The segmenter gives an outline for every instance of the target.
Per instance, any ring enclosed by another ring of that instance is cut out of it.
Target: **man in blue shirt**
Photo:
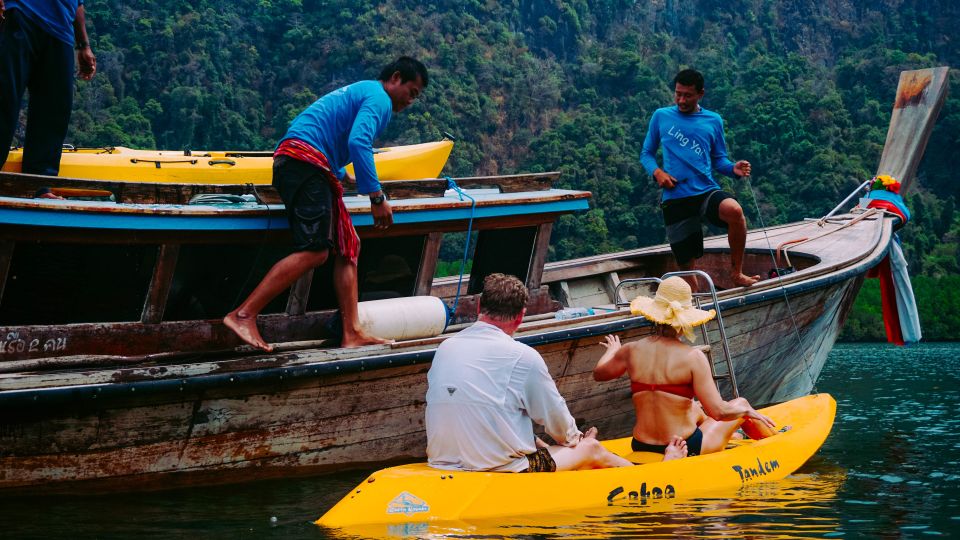
[[[662,189],[662,209],[667,232],[667,238],[679,266],[686,270],[694,268],[695,260],[703,256],[703,242],[702,219],[706,220],[719,227],[728,229],[728,239],[731,251],[730,280],[737,286],[749,286],[759,280],[759,276],[743,275],[742,265],[746,239],[746,223],[742,208],[732,196],[722,191],[712,174],[714,169],[730,177],[750,176],[751,166],[747,161],[733,162],[728,158],[723,130],[723,121],[719,115],[700,107],[699,102],[704,94],[704,78],[697,70],[685,69],[675,77],[675,106],[657,109],[652,116],[641,154],[641,163]],[[662,146],[664,168],[659,167],[656,158],[657,149]]]
[[[74,88],[74,48],[79,76],[85,80],[91,79],[96,71],[96,59],[90,47],[85,27],[85,14],[82,0],[0,0],[0,167],[6,162],[12,140],[18,124],[22,97],[28,88],[30,93],[22,167],[22,172],[54,176],[58,175],[62,148],[70,119]]]
[[[342,347],[351,347],[383,343],[382,339],[368,335],[361,329],[358,316],[357,260],[360,242],[343,201],[343,190],[340,179],[345,177],[344,167],[352,161],[359,193],[369,195],[375,229],[386,229],[393,223],[392,210],[381,189],[373,159],[373,142],[388,124],[394,112],[399,112],[411,104],[428,84],[428,74],[423,64],[413,58],[402,57],[384,68],[377,81],[361,81],[338,89],[320,98],[294,119],[274,154],[273,182],[286,206],[295,252],[276,263],[244,302],[224,318],[224,324],[250,345],[268,351],[273,349],[261,336],[256,324],[256,316],[273,299],[309,271],[326,263],[332,251],[334,258],[334,286],[343,322]]]

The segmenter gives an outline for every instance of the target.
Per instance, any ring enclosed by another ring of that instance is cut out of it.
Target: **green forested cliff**
[[[741,198],[752,226],[823,215],[860,182],[872,176],[880,155],[900,70],[960,63],[955,30],[960,24],[960,4],[952,0],[726,0],[654,0],[647,2],[609,0],[479,1],[199,0],[175,3],[152,0],[87,1],[88,22],[100,72],[91,83],[80,83],[68,141],[81,146],[124,145],[139,147],[265,149],[273,146],[293,116],[323,93],[355,80],[375,77],[381,66],[400,54],[414,55],[426,63],[433,77],[423,100],[393,121],[381,144],[406,144],[438,139],[445,130],[459,137],[446,173],[463,175],[562,170],[562,185],[594,192],[594,209],[583,215],[565,217],[555,229],[551,256],[555,260],[660,243],[665,240],[654,184],[639,164],[639,151],[651,112],[671,102],[670,79],[682,67],[696,67],[708,78],[704,106],[723,114],[731,157],[754,163],[752,186],[761,212],[758,216],[748,184],[723,180]],[[960,145],[960,99],[951,96],[943,111],[908,199],[915,220],[901,235],[912,273],[945,287],[958,272],[960,232],[954,210],[960,186],[955,180],[954,152]],[[870,309],[863,297],[845,336],[868,337]],[[959,336],[960,327],[924,321],[928,338]],[[950,75],[956,95],[960,75]]]

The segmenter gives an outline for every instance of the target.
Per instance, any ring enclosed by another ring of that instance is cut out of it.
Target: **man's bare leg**
[[[580,442],[575,447],[570,447],[555,445],[549,447],[549,451],[557,466],[556,471],[563,471],[606,468],[630,466],[635,464],[605,449],[596,438],[597,434],[596,428],[590,428],[584,435]]]
[[[336,254],[334,261],[334,285],[343,323],[343,334],[341,346],[349,348],[367,345],[388,343],[391,341],[368,335],[360,326],[358,315],[358,304],[357,266],[355,262]]]
[[[747,230],[746,223],[742,208],[735,199],[725,199],[719,205],[719,218],[728,225],[728,241],[731,251],[731,257],[730,278],[736,286],[749,286],[759,281],[760,275],[749,276],[745,275],[742,268],[745,248]]]
[[[223,320],[224,324],[233,331],[244,341],[253,346],[269,352],[273,348],[264,341],[258,330],[256,323],[257,315],[267,304],[282,292],[291,286],[298,278],[311,269],[320,266],[326,262],[330,250],[322,251],[302,251],[293,253],[277,262],[243,303],[233,311],[227,314]]]
[[[688,283],[693,293],[700,292],[700,285],[698,275],[686,275],[682,277]],[[696,270],[696,259],[693,259],[685,263],[678,265],[681,271],[687,271]]]

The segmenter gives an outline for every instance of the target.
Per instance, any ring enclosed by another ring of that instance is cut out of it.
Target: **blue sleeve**
[[[659,114],[656,110],[651,118],[647,133],[644,141],[641,153],[640,161],[642,165],[651,177],[659,166],[656,159],[656,153],[659,147],[660,143]]]
[[[721,173],[728,177],[735,178],[734,168],[734,164],[728,157],[723,128],[722,120],[718,120],[716,140],[712,146],[711,159],[714,168]]]
[[[365,97],[354,122],[348,138],[348,147],[350,159],[353,164],[359,193],[366,194],[375,192],[381,189],[374,162],[373,141],[389,120],[390,110],[383,111],[383,103],[379,102],[377,96],[371,95]]]

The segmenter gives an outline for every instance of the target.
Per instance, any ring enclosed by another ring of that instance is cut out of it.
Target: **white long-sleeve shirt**
[[[546,432],[560,444],[571,446],[577,443],[581,434],[541,356],[535,349],[516,341],[497,327],[483,322],[478,322],[443,342],[439,347],[428,374],[428,383],[426,415],[427,449],[429,464],[436,468],[454,470],[519,472],[529,467],[526,455],[536,452],[533,422],[544,426]]]

